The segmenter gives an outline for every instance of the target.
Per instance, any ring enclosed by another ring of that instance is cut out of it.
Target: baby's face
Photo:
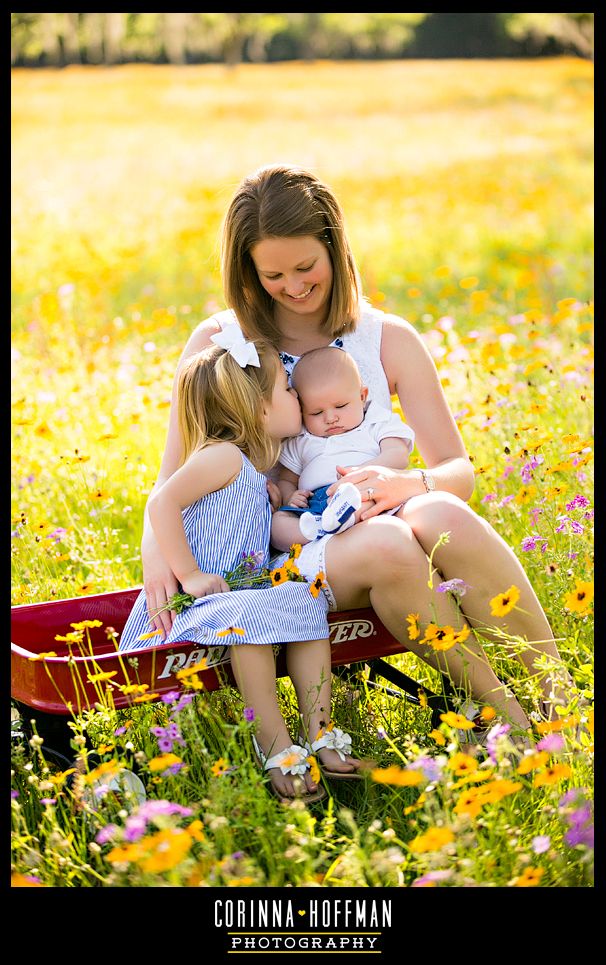
[[[323,437],[341,434],[355,428],[364,420],[364,405],[368,392],[367,387],[362,387],[354,373],[346,371],[333,374],[321,382],[315,380],[307,387],[299,386],[299,398],[301,405],[304,426],[313,435]]]

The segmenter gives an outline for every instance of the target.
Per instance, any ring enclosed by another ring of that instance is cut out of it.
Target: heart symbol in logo
[[[304,910],[298,910],[298,914],[301,916],[305,916],[306,915],[306,911]]]

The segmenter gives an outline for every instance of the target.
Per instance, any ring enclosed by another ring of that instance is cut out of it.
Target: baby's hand
[[[207,574],[195,569],[194,571],[186,576],[181,582],[184,592],[188,593],[197,598],[220,592],[229,592],[230,588],[222,576],[215,574]]]
[[[313,493],[308,490],[296,490],[292,495],[289,501],[289,505],[298,508],[307,508],[309,498]]]

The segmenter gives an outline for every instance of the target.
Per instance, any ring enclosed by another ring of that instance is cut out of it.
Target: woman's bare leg
[[[380,620],[395,638],[437,670],[449,675],[456,687],[467,692],[473,699],[489,704],[519,727],[528,728],[529,722],[521,707],[495,675],[479,642],[470,634],[467,639],[445,652],[437,652],[428,644],[421,645],[409,638],[406,616],[410,613],[419,613],[419,623],[424,626],[431,622],[461,628],[463,620],[452,600],[445,594],[438,594],[428,588],[428,560],[425,552],[406,523],[392,516],[379,516],[356,525],[331,539],[326,546],[326,578],[333,590],[339,609],[372,606]]]
[[[556,703],[567,704],[570,696],[566,691],[574,683],[563,665],[548,620],[521,564],[512,550],[494,529],[464,502],[451,494],[441,492],[411,498],[400,513],[428,555],[443,532],[450,532],[449,542],[438,547],[432,559],[444,580],[461,578],[470,586],[460,604],[471,626],[496,627],[513,636],[528,640],[529,647],[517,655],[530,674],[540,674],[539,684],[544,703],[552,717]],[[489,600],[513,586],[519,588],[520,596],[515,608],[502,618],[491,615]],[[535,665],[536,658],[543,655],[549,657],[556,667],[553,675]],[[487,628],[484,635],[492,637]]]
[[[231,664],[239,691],[246,705],[254,709],[257,722],[256,737],[261,748],[266,757],[271,757],[288,747],[293,743],[280,710],[277,697],[277,686],[274,655],[271,645],[244,644],[233,647],[231,654]],[[294,797],[296,793],[295,780],[292,775],[283,775],[279,768],[272,768],[268,773],[273,785],[279,793],[285,797]],[[309,770],[305,773],[305,781],[308,791],[313,792],[319,786],[312,780]]]
[[[302,736],[311,743],[315,740],[319,730],[327,727],[331,719],[331,652],[329,638],[312,642],[288,644],[286,658],[288,671],[296,691],[301,720]],[[323,764],[332,770],[348,772],[356,769],[360,762],[356,759],[348,756],[343,763],[336,751],[324,747],[317,754]]]

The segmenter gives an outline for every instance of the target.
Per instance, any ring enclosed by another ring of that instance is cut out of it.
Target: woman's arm
[[[219,443],[194,453],[181,468],[177,469],[170,477],[148,500],[149,519],[161,552],[184,591],[198,597],[209,593],[227,591],[229,587],[223,578],[216,574],[202,574],[186,538],[182,517],[182,511],[203,496],[229,485],[241,470],[242,460],[239,450],[230,443]]]
[[[148,613],[153,613],[165,605],[167,601],[178,589],[176,577],[162,553],[149,520],[149,501],[163,484],[169,479],[179,466],[181,460],[182,444],[178,423],[176,405],[177,379],[175,374],[165,450],[157,478],[150,492],[144,514],[141,550],[144,584]],[[212,344],[209,337],[220,330],[220,324],[211,318],[204,321],[196,328],[188,340],[179,360],[177,371],[186,358]],[[156,629],[161,629],[165,635],[170,631],[175,614],[168,610],[164,610],[151,621]]]

